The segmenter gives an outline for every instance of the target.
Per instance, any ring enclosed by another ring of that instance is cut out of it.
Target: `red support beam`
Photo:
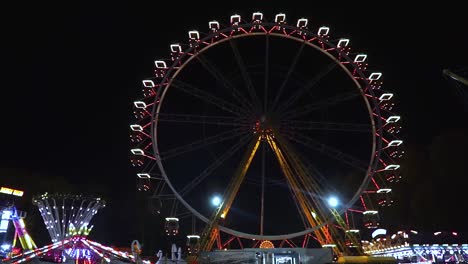
[[[243,245],[239,237],[237,237],[237,240],[241,249],[244,249]]]
[[[224,248],[232,242],[236,237],[235,236],[231,236],[223,245],[222,243],[222,248]]]
[[[279,246],[281,248],[284,246],[285,240],[282,240]]]
[[[309,234],[306,234],[303,239],[302,246],[302,248],[305,248],[306,246],[308,235]]]
[[[257,240],[259,241],[255,241],[252,247],[253,248],[257,248],[261,241]]]
[[[221,251],[222,247],[222,246],[220,234],[219,230],[217,230],[216,238],[218,249],[220,249]]]
[[[285,240],[288,245],[292,248],[296,248],[297,247],[293,242],[288,239],[286,240]]]

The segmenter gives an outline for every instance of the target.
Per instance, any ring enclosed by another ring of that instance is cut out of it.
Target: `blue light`
[[[7,232],[9,221],[10,220],[13,213],[12,211],[8,210],[4,210],[2,211],[1,212],[0,227],[0,233],[4,233]]]
[[[2,213],[2,217],[1,219],[7,220],[11,220],[10,219],[13,213],[11,210],[3,210]]]
[[[329,205],[332,207],[336,207],[338,204],[339,203],[337,198],[335,197],[330,197],[328,200]]]
[[[8,244],[4,244],[0,246],[3,251],[6,251],[10,249],[10,245]]]
[[[214,196],[211,201],[213,206],[217,206],[216,207],[220,205],[221,203],[221,198],[218,196]]]

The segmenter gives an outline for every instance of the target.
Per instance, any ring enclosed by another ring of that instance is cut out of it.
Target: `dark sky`
[[[211,5],[193,4],[183,8],[173,2],[165,9],[156,0],[151,4],[111,2],[97,4],[55,5],[40,3],[19,5],[3,10],[8,20],[2,33],[4,74],[1,80],[1,114],[3,123],[0,144],[0,185],[6,184],[25,189],[28,198],[36,191],[72,189],[104,195],[110,205],[96,217],[95,239],[103,242],[127,245],[142,231],[136,227],[142,216],[142,201],[136,198],[135,171],[128,162],[129,149],[128,126],[131,121],[131,104],[140,92],[140,81],[151,74],[154,59],[168,56],[169,44],[175,41],[185,41],[187,31],[193,29],[205,30],[209,20],[216,19],[226,21],[235,11],[247,17],[259,9],[269,18],[280,12],[286,13],[290,18],[307,17],[314,28],[323,24],[331,27],[333,35],[351,37],[353,48],[367,53],[374,67],[384,72],[386,88],[395,92],[404,128],[402,136],[406,144],[406,155],[403,165],[404,179],[397,193],[396,205],[387,212],[393,227],[466,231],[466,208],[463,182],[467,174],[468,116],[453,90],[454,86],[442,76],[442,70],[446,68],[455,70],[468,69],[468,40],[466,16],[460,9],[450,5],[435,5],[416,8],[393,4],[341,6],[336,4],[326,7],[318,6],[306,7],[286,1],[282,4],[251,5],[246,1],[215,8]],[[158,226],[147,224],[147,230],[158,233]],[[40,225],[33,229],[40,232]]]

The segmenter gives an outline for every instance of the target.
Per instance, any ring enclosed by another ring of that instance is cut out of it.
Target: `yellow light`
[[[336,245],[334,244],[326,244],[322,245],[322,247],[336,247]]]
[[[0,189],[0,193],[10,194],[10,195],[12,194],[14,190],[10,188],[5,187],[1,187]]]
[[[13,193],[12,194],[16,196],[22,197],[24,193],[23,191],[19,190],[13,190]]]
[[[274,244],[270,241],[269,240],[266,240],[262,241],[259,247],[262,248],[274,248]]]
[[[23,194],[24,192],[20,190],[16,190],[11,188],[3,187],[0,188],[0,193],[2,193],[10,195],[21,196],[19,197],[23,196]]]
[[[24,229],[25,228],[25,224],[23,218],[20,218],[19,221],[20,227]]]
[[[226,215],[224,214],[226,213],[222,213],[220,217],[223,219],[224,219]]]

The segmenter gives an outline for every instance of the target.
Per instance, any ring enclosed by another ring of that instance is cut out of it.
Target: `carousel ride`
[[[93,227],[90,223],[99,210],[105,207],[105,201],[98,197],[67,194],[50,194],[47,193],[33,197],[33,204],[37,206],[50,236],[51,244],[38,248],[28,234],[25,225],[19,220],[15,222],[15,228],[24,251],[18,254],[14,254],[2,260],[2,262],[16,264],[36,260],[49,262],[62,263],[68,262],[89,264],[94,263],[108,263],[135,262],[139,255],[119,251],[88,239],[87,237]]]

